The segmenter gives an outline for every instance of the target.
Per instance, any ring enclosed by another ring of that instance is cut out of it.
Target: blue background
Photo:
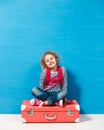
[[[41,56],[48,50],[51,50],[57,53],[60,57],[60,64],[66,66],[68,73],[68,99],[77,99],[81,107],[81,113],[91,114],[99,114],[104,113],[104,1],[102,0],[37,0],[39,1],[31,0],[0,0],[0,113],[3,114],[11,113],[14,114],[20,113],[20,107],[23,100],[34,98],[31,94],[31,89],[35,86],[39,87],[39,78],[41,70],[40,63]]]

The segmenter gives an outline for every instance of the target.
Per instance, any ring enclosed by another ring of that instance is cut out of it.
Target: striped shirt
[[[66,91],[67,91],[67,73],[65,67],[60,67],[62,68],[62,72],[63,80],[62,84],[58,83],[51,83],[50,82],[51,86],[47,86],[47,88],[44,88],[46,74],[46,70],[42,71],[41,75],[40,76],[40,88],[43,89],[45,90],[43,91],[52,92],[57,92],[63,89]],[[50,76],[51,78],[58,77],[58,71],[54,72],[50,72]]]

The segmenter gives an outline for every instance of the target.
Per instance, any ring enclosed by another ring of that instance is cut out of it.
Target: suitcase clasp
[[[74,114],[74,113],[69,107],[67,110],[67,115],[69,116],[73,116]]]
[[[33,116],[34,114],[34,109],[31,109],[27,112],[28,116]]]

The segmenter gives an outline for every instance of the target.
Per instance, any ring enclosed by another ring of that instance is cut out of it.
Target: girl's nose
[[[51,60],[49,60],[49,63],[51,63]]]

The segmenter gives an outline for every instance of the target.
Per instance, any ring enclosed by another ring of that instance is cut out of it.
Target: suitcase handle
[[[53,115],[53,117],[49,117],[47,113],[44,114],[44,115],[47,120],[52,120],[56,119],[57,115],[55,112]]]

